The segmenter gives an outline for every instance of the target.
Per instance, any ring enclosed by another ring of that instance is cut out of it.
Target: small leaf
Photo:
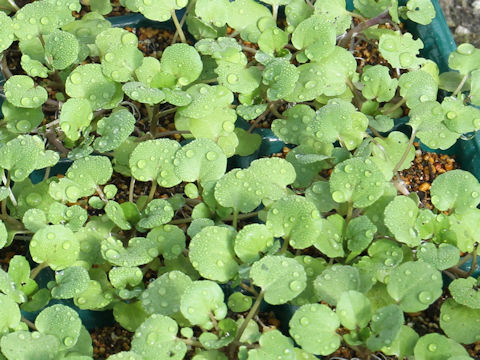
[[[415,71],[410,71],[401,75],[399,79],[400,95],[406,99],[407,106],[412,109],[428,101],[435,101],[437,97],[438,86],[431,74],[422,70],[413,70]],[[440,112],[432,115],[434,115],[438,117],[442,115]]]
[[[68,228],[62,225],[49,225],[37,231],[33,236],[29,246],[32,257],[35,262],[40,263],[46,262],[53,270],[60,270],[70,266],[77,260],[79,254],[80,246],[78,241],[74,236],[73,232]]]
[[[460,74],[465,75],[476,70],[480,69],[479,61],[480,59],[480,49],[475,48],[474,45],[468,43],[465,43],[458,45],[457,50],[449,54],[448,64],[450,68],[454,70],[459,70]]]
[[[122,86],[123,91],[129,96],[132,100],[147,104],[153,106],[151,105],[157,104],[161,102],[165,99],[165,94],[161,90],[154,88],[150,88],[146,86],[140,82],[128,82]]]
[[[460,278],[453,281],[449,286],[450,292],[457,303],[461,304],[473,309],[480,309],[480,295],[477,290],[478,283],[476,279],[472,277],[465,278],[467,279]]]
[[[134,237],[129,240],[127,248],[124,248],[123,243],[119,240],[109,237],[101,242],[101,252],[104,259],[114,265],[121,266],[130,267],[142,265],[148,263],[158,256],[158,250],[157,245],[154,239],[151,239],[139,237]]]
[[[51,33],[45,42],[45,54],[49,62],[51,61],[52,64],[55,69],[62,70],[73,64],[78,59],[80,47],[77,38],[72,34],[68,32],[60,30],[56,30]]]
[[[460,250],[456,246],[449,244],[444,243],[437,246],[434,243],[426,242],[417,249],[417,255],[418,259],[433,265],[436,269],[441,270],[445,270],[458,264],[460,257]]]
[[[273,60],[267,64],[263,73],[263,84],[268,85],[267,96],[269,100],[273,101],[281,99],[291,94],[299,77],[299,72],[297,68],[287,60]]]
[[[420,235],[416,227],[416,220],[419,214],[419,210],[415,201],[405,196],[398,196],[392,200],[385,209],[385,224],[398,241],[405,243],[411,247],[415,247],[419,245],[421,240]]]
[[[0,51],[2,52],[10,47],[14,39],[14,30],[12,18],[8,16],[3,11],[0,15]]]
[[[176,259],[182,252],[185,248],[186,239],[184,231],[178,227],[173,225],[165,225],[153,228],[147,235],[147,238],[155,239],[160,253],[166,259]],[[193,235],[189,233],[189,237],[190,235],[193,239]],[[188,228],[191,229],[192,225]]]
[[[480,126],[478,119],[480,118],[480,110],[472,106],[465,106],[462,101],[453,97],[448,97],[443,99],[442,104],[441,104],[445,115],[444,122],[448,129],[457,133],[465,133],[477,130]]]
[[[424,58],[417,58],[416,56],[423,47],[423,43],[421,39],[413,39],[412,34],[408,33],[402,34],[393,32],[391,33],[387,33],[380,36],[379,47],[380,52],[385,59],[395,68],[415,69],[424,62]]]
[[[74,141],[79,139],[81,131],[84,131],[90,124],[93,118],[93,113],[89,101],[81,98],[70,98],[63,104],[59,118],[61,127],[69,139]]]
[[[427,25],[435,18],[436,14],[435,9],[431,1],[432,0],[410,0],[406,5],[407,9],[408,9],[406,14],[409,19],[423,25]]]
[[[149,284],[147,289],[141,294],[141,301],[148,314],[152,314],[155,313],[165,315],[171,315],[179,312],[179,305],[181,298],[187,287],[191,285],[192,281],[189,276],[180,271],[171,271],[166,273],[165,273]]]
[[[233,311],[236,312],[243,312],[247,311],[251,308],[252,304],[252,298],[243,294],[239,292],[236,292],[229,296],[228,301],[228,308]]]
[[[236,254],[244,263],[252,262],[259,259],[261,253],[266,253],[273,244],[274,239],[272,234],[268,227],[262,224],[247,224],[238,233],[235,239],[234,248]]]
[[[157,314],[153,314],[142,323],[137,329],[132,341],[132,352],[142,354],[142,358],[169,358],[182,359],[187,351],[187,346],[177,338],[178,326],[174,320],[166,316]]]
[[[453,170],[437,177],[432,184],[431,190],[432,202],[436,208],[442,211],[453,210],[458,213],[463,213],[475,208],[480,202],[480,185],[475,177],[469,172],[461,170]]]
[[[261,287],[265,294],[265,301],[270,304],[275,305],[286,303],[300,294],[306,288],[306,274],[304,269],[297,261],[281,256],[275,256],[267,255],[260,260],[254,263],[250,271],[250,276],[254,284]]]
[[[42,86],[35,86],[34,81],[29,76],[21,75],[14,75],[5,82],[4,87],[5,96],[9,102],[18,107],[25,108],[37,108],[43,104],[47,100],[48,96],[47,92]]]
[[[348,223],[346,232],[347,244],[349,251],[356,252],[360,253],[368,247],[373,239],[374,236],[377,231],[377,227],[371,222],[367,216],[361,214],[361,216],[354,218]]]
[[[127,302],[118,302],[114,304],[113,310],[113,314],[116,321],[123,327],[127,330],[133,332],[147,319],[148,315],[143,308],[140,301],[125,303]],[[130,357],[120,358],[117,359],[130,360]],[[143,360],[143,357],[137,359],[139,360]],[[133,359],[137,360],[136,357]]]
[[[42,311],[37,317],[35,321],[35,325],[39,332],[46,335],[54,335],[59,341],[59,349],[64,350],[73,347],[77,341],[80,334],[81,326],[82,324],[78,314],[72,309],[64,305],[57,304],[49,307]]]
[[[56,285],[51,289],[52,297],[58,299],[67,299],[72,298],[76,295],[86,290],[90,279],[88,272],[85,268],[78,266],[73,266],[57,272],[55,274]]]
[[[199,325],[208,330],[214,326],[210,317],[211,315],[217,320],[223,320],[227,314],[227,307],[224,302],[224,296],[223,292],[218,284],[212,281],[206,280],[202,280],[200,281],[195,281],[187,287],[181,298],[180,305],[180,310],[184,317],[193,325]]]
[[[175,79],[175,85],[185,86],[196,80],[202,72],[203,66],[200,56],[195,48],[187,44],[175,44],[167,47],[163,52],[160,62],[160,67],[161,71],[160,74],[167,74]]]
[[[296,26],[295,30],[292,34],[292,38],[291,40],[294,47],[299,50],[304,50],[305,54],[310,60],[319,61],[333,53],[335,48],[336,30],[326,22],[322,16],[313,15],[303,21]]]
[[[153,1],[150,3],[145,4],[143,0],[126,0],[125,3],[127,7],[133,11],[138,11],[142,13],[146,18],[157,21],[164,22],[170,19],[171,15],[171,11],[178,10],[183,8],[187,5],[188,1],[186,0],[167,0],[159,2],[157,1]]]
[[[222,282],[226,282],[234,277],[237,273],[238,269],[238,265],[235,259],[233,247],[235,233],[231,228],[212,226],[203,228],[190,242],[189,251],[189,258],[194,268],[205,278]]]
[[[363,85],[362,92],[363,96],[367,99],[375,99],[379,102],[387,102],[391,100],[395,94],[396,89],[399,81],[390,77],[388,67],[380,65],[376,65],[374,66],[366,66],[361,77]]]
[[[425,309],[437,299],[442,294],[442,279],[440,273],[429,264],[421,261],[408,261],[397,267],[392,270],[387,286],[387,290],[389,294],[399,305],[404,312],[412,312],[421,311]]]
[[[474,310],[468,306],[464,306],[456,302],[452,299],[447,299],[441,306],[439,318],[440,318],[440,327],[450,338],[463,344],[471,344],[478,341],[480,330],[480,311],[478,308]]]
[[[40,125],[42,121],[44,116],[41,108],[29,109],[16,107],[7,101],[4,101],[2,107],[2,111],[4,119],[7,123],[6,127],[8,131],[18,134],[27,134]]]
[[[367,339],[366,343],[369,349],[373,351],[380,350],[382,347],[390,345],[397,336],[404,321],[404,316],[399,306],[395,305],[388,305],[377,310],[372,317],[372,321],[371,325],[372,335]]]
[[[56,354],[59,352],[60,344],[59,340],[55,336],[44,334],[38,332],[20,331],[16,331],[14,332],[3,336],[0,343],[2,352],[8,359],[23,360],[30,360],[34,358],[40,360],[48,360],[52,354]]]
[[[323,271],[322,274],[317,277],[314,283],[315,290],[320,297],[320,299],[331,305],[335,306],[340,299],[342,294],[346,291],[352,290],[356,291],[360,291],[360,275],[358,270],[354,267],[346,265],[340,265],[336,264]]]
[[[343,326],[344,326],[348,329],[353,330],[366,327],[370,321],[372,313],[370,301],[367,296],[357,291],[350,290],[343,293],[337,303],[336,312]]]
[[[230,2],[227,12],[227,24],[231,27],[240,32],[240,34],[243,40],[251,42],[257,42],[261,32],[257,25],[261,18],[271,18],[271,12],[263,5],[252,0],[237,0],[231,3]],[[272,24],[273,27],[276,24]]]
[[[142,213],[142,216],[138,223],[138,226],[149,229],[160,226],[169,222],[173,218],[174,214],[173,208],[167,200],[161,199],[154,199],[149,202],[145,209]]]
[[[10,332],[10,329],[16,329],[19,327],[21,316],[20,310],[17,304],[8,296],[4,294],[0,294],[0,304],[3,310],[0,315],[0,334],[4,335]]]
[[[417,342],[414,349],[414,358],[420,360],[432,360],[451,359],[462,358],[468,359],[468,354],[464,347],[455,341],[446,337],[446,336],[436,333],[430,333],[432,334],[427,334],[421,337]]]
[[[316,355],[328,355],[334,352],[340,346],[341,338],[335,331],[340,327],[340,322],[337,315],[331,309],[325,305],[319,304],[308,304],[300,307],[294,314],[289,322],[290,332],[294,340],[305,350]],[[314,337],[310,336],[315,333]]]

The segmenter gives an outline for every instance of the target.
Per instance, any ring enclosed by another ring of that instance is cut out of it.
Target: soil
[[[96,328],[90,332],[92,338],[93,350],[93,358],[96,360],[103,360],[108,358],[108,356],[124,351],[129,351],[131,347],[130,343],[134,334],[124,329],[116,322],[112,327]]]
[[[464,42],[468,42],[479,48],[480,46],[480,0],[439,0],[441,6],[445,16],[448,25],[453,34],[455,41],[459,44]]]

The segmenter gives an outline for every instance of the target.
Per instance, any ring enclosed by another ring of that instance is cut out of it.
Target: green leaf
[[[387,102],[391,100],[395,94],[398,83],[398,79],[392,79],[389,74],[389,70],[386,66],[378,65],[373,66],[365,66],[361,79],[364,86],[362,89],[363,96],[367,99],[375,99],[379,102]]]
[[[98,49],[99,53],[102,58],[108,53],[120,47],[125,46],[134,49],[138,48],[138,40],[137,36],[133,33],[121,28],[116,27],[114,28],[109,27],[95,37],[95,43]]]
[[[131,229],[131,225],[126,218],[126,217],[121,206],[121,205],[114,201],[108,201],[108,202],[105,206],[105,213],[108,218],[117,226],[121,229],[124,230],[129,230]]]
[[[307,188],[305,195],[307,199],[316,205],[317,209],[321,212],[327,212],[337,207],[339,205],[332,199],[330,191],[330,186],[329,182],[325,181],[315,181],[311,186]]]
[[[282,304],[293,299],[301,293],[306,288],[306,274],[303,266],[293,259],[287,258],[283,256],[275,256],[267,255],[260,260],[254,263],[250,271],[250,276],[254,284],[261,287],[265,294],[265,301],[270,304],[275,305]]]
[[[335,26],[336,30],[336,35],[341,35],[349,28],[351,24],[352,18],[346,9],[346,5],[345,0],[334,0],[336,1],[325,2],[321,2],[315,3],[315,14],[319,15],[323,18],[325,22],[329,23]]]
[[[353,330],[366,327],[370,321],[372,312],[370,301],[367,296],[357,291],[352,290],[348,290],[341,295],[337,303],[336,312],[342,325],[348,329]]]
[[[236,234],[232,229],[226,227],[210,226],[202,229],[191,241],[189,247],[189,258],[194,268],[205,278],[218,281],[224,283],[233,278],[238,273],[238,265],[235,260],[235,256],[233,246],[234,239]]]
[[[395,340],[388,346],[383,347],[381,350],[384,353],[388,355],[395,355],[399,357],[412,356],[414,347],[420,336],[410,327],[406,325],[402,325],[398,334]]]
[[[376,311],[372,317],[372,321],[371,325],[372,335],[367,339],[366,343],[368,348],[373,351],[380,350],[382,347],[390,345],[396,337],[399,332],[404,321],[404,316],[399,306],[393,304],[381,308]]]
[[[413,70],[415,71],[410,71],[401,75],[398,83],[400,87],[400,95],[406,99],[407,106],[412,109],[424,104],[426,101],[435,101],[437,97],[438,86],[432,75],[425,71],[421,70]],[[442,113],[436,113],[435,116],[441,118]]]
[[[14,75],[7,80],[4,85],[4,90],[6,99],[15,106],[23,108],[37,108],[43,104],[48,98],[48,94],[44,87],[39,86],[35,86],[33,79],[28,76],[22,75]]]
[[[165,225],[153,228],[147,235],[147,238],[151,238],[155,240],[157,244],[160,254],[166,259],[176,259],[182,252],[185,248],[186,237],[184,231],[178,227],[173,225]],[[192,238],[194,236],[189,233]],[[189,231],[191,227],[190,225]]]
[[[252,298],[243,294],[239,292],[236,292],[229,296],[228,301],[228,307],[231,311],[238,312],[243,312],[247,311],[251,308],[252,304]]]
[[[338,317],[330,308],[325,305],[319,304],[308,304],[300,307],[294,314],[289,323],[290,333],[295,341],[305,350],[316,355],[328,355],[334,352],[340,346],[341,338],[335,331],[340,327],[340,322]]]
[[[426,242],[417,249],[417,255],[418,259],[423,261],[432,265],[439,270],[445,270],[456,265],[460,259],[460,250],[456,246],[449,244],[444,243],[437,246],[434,243]]]
[[[272,232],[268,228],[268,227],[262,224],[247,224],[238,233],[235,239],[234,246],[235,253],[243,262],[247,263],[252,262],[260,258],[260,254],[265,253],[272,247],[274,240]]]
[[[480,110],[472,106],[465,106],[462,101],[453,97],[444,98],[441,105],[445,115],[444,122],[448,129],[457,133],[465,133],[474,131],[480,128]]]
[[[271,12],[263,5],[252,0],[236,0],[230,3],[227,10],[227,24],[235,30],[240,32],[241,38],[246,41],[253,42],[257,42],[262,31],[258,28],[259,20],[263,18],[271,18]],[[274,22],[271,26],[275,26]]]
[[[422,261],[408,261],[397,267],[392,270],[387,286],[387,290],[389,294],[399,305],[404,312],[412,312],[421,311],[427,308],[441,295],[443,282],[439,271],[435,269],[429,264]]]
[[[72,266],[60,271],[55,273],[55,277],[56,285],[51,289],[52,297],[58,299],[67,299],[72,298],[87,289],[90,278],[86,269],[80,266]]]
[[[109,360],[143,360],[144,358],[140,355],[137,354],[132,351],[123,351],[109,356]]]
[[[122,86],[123,91],[129,96],[132,100],[147,104],[153,106],[151,105],[157,104],[161,102],[165,99],[165,94],[161,90],[154,88],[150,88],[141,82],[128,82]]]
[[[8,235],[7,230],[3,221],[0,220],[0,248],[3,248],[6,244],[8,239]]]
[[[149,315],[155,313],[165,315],[171,315],[176,313],[180,310],[179,306],[181,298],[187,287],[191,285],[192,281],[189,276],[180,271],[172,271],[165,273],[149,284],[147,289],[142,293],[141,298],[142,305]]]
[[[128,45],[122,45],[117,48],[115,48],[105,53],[103,57],[101,57],[101,68],[104,75],[108,78],[118,82],[125,82],[133,80],[134,76],[135,70],[141,66],[143,61],[143,53],[135,47]]]
[[[266,224],[268,229],[277,237],[283,237],[293,248],[302,249],[312,246],[320,235],[321,224],[320,215],[314,204],[309,201],[305,198],[300,196],[293,195],[279,200],[275,202],[268,212]]]
[[[342,294],[346,291],[352,290],[356,291],[360,291],[360,274],[357,268],[351,266],[335,264],[322,272],[322,274],[317,277],[314,283],[315,290],[321,299],[331,305],[335,306],[340,299]]]
[[[127,302],[119,302],[114,305],[113,309],[113,313],[116,321],[123,327],[129,331],[133,332],[145,321],[148,316],[142,306],[140,301],[125,303]],[[128,357],[123,360],[129,360]],[[139,360],[143,360],[143,356],[142,358]]]
[[[84,131],[90,124],[93,118],[93,113],[89,101],[81,98],[70,98],[63,104],[59,118],[61,127],[69,139],[74,141],[79,139],[80,135],[80,132]]]
[[[464,43],[459,45],[458,46],[455,52],[450,53],[448,61],[449,68],[454,70],[458,70],[462,75],[465,75],[476,70],[480,69],[479,61],[480,59],[480,49],[476,49],[472,44]]]
[[[219,179],[225,172],[226,166],[226,157],[221,148],[210,139],[197,139],[184,146],[176,152],[174,161],[175,169],[175,174],[183,181],[193,182],[194,181],[200,181],[200,183]]]
[[[218,335],[213,333],[205,332],[199,336],[199,340],[203,346],[207,349],[220,349],[225,347],[233,341],[237,332],[237,324],[234,320],[230,319],[224,319],[219,322],[218,325],[219,330]]]
[[[74,35],[68,32],[60,30],[56,30],[50,34],[50,35],[45,42],[45,53],[47,60],[52,64],[55,69],[62,70],[73,64],[77,59],[79,55],[80,46],[78,41]]]
[[[361,216],[354,218],[348,223],[346,231],[347,246],[350,251],[360,253],[368,247],[373,239],[374,236],[377,231],[377,228],[370,220],[366,215],[361,215]]]
[[[0,51],[2,52],[10,47],[14,39],[14,30],[12,18],[8,16],[2,11],[0,15]]]
[[[22,67],[29,76],[34,77],[38,77],[47,78],[48,76],[48,68],[43,65],[40,61],[33,59],[29,56],[27,55],[22,55],[21,60],[21,65]]]
[[[88,100],[90,103],[92,110],[97,110],[103,108],[109,109],[115,107],[123,98],[123,93],[120,85],[109,79],[102,73],[102,66],[99,64],[85,64],[77,67],[71,72],[65,83],[66,93],[73,98],[80,98]],[[122,96],[117,99],[119,92]]]
[[[125,3],[127,7],[133,11],[140,12],[147,18],[153,20],[163,22],[169,20],[171,16],[171,11],[182,9],[187,5],[188,1],[186,0],[167,0],[159,2],[157,1],[147,2],[147,4],[142,0],[126,0]]]
[[[359,11],[362,15],[369,18],[373,18],[383,12],[387,7],[391,5],[392,0],[368,0],[364,1],[358,0],[354,0],[353,2],[355,9]]]
[[[64,305],[58,304],[49,307],[42,311],[37,317],[35,321],[35,325],[39,332],[46,335],[54,335],[59,341],[59,349],[64,350],[73,347],[77,341],[80,333],[82,323],[77,312]]]
[[[109,278],[112,285],[117,289],[124,289],[128,286],[133,287],[137,286],[143,279],[143,274],[139,267],[113,267],[109,273]]]
[[[149,202],[145,209],[142,213],[142,216],[138,223],[138,226],[149,229],[166,224],[173,218],[174,214],[173,208],[167,200],[161,199],[154,199]]]
[[[100,14],[105,15],[111,12],[112,10],[112,6],[109,0],[90,0],[90,4],[91,10]]]
[[[382,196],[384,190],[382,185],[385,181],[384,177],[375,164],[369,159],[354,158],[343,161],[335,167],[330,179],[330,189],[333,200],[339,203],[346,202],[352,202],[354,207],[363,208],[371,205]]]
[[[27,297],[24,292],[19,289],[18,290],[16,285],[11,275],[1,269],[0,270],[0,291],[8,296],[17,303],[23,303],[27,301]]]
[[[149,359],[160,358],[183,359],[187,351],[187,346],[177,338],[178,326],[176,322],[169,317],[157,314],[153,314],[138,327],[132,341],[132,352],[142,354],[142,358]]]
[[[114,265],[121,266],[130,267],[142,265],[148,263],[158,256],[158,252],[157,245],[154,239],[138,237],[134,237],[129,240],[127,249],[124,247],[122,242],[112,237],[110,237],[101,241],[101,252],[104,259]]]
[[[417,58],[416,56],[423,47],[423,43],[421,39],[414,40],[411,33],[400,34],[396,32],[387,33],[380,36],[379,46],[379,50],[382,56],[389,62],[392,67],[402,69],[415,69],[426,60],[422,58]]]
[[[228,19],[228,8],[229,2],[226,0],[198,0],[195,5],[195,14],[199,17],[206,22],[215,26],[220,27],[224,26]]]
[[[288,34],[276,27],[271,27],[263,31],[258,40],[258,43],[260,50],[270,55],[274,55],[275,52],[279,53],[288,42]]]
[[[431,1],[432,0],[411,0],[406,3],[407,10],[406,14],[409,19],[415,22],[420,24],[425,25],[429,24],[435,18],[436,14],[435,9]]]
[[[385,224],[395,237],[399,241],[404,243],[411,247],[415,247],[419,245],[421,240],[420,235],[416,227],[416,220],[418,216],[419,210],[415,201],[408,197],[404,196],[397,196],[391,201],[385,209]]]
[[[13,105],[7,101],[4,101],[2,107],[2,111],[4,119],[7,123],[6,127],[8,131],[18,134],[24,133],[25,134],[29,133],[38,126],[40,125],[43,119],[43,113],[41,108],[30,109],[20,108]]]
[[[260,147],[262,140],[261,135],[257,134],[248,133],[248,132],[240,128],[235,128],[234,131],[238,139],[239,143],[235,150],[235,154],[241,156],[247,156],[252,154]],[[237,111],[238,113],[238,106]]]
[[[476,70],[471,73],[471,86],[470,97],[471,103],[477,106],[480,106],[480,70]],[[474,119],[474,125],[477,129],[479,125],[477,120],[476,122]]]
[[[260,85],[261,75],[261,71],[256,67],[247,67],[242,63],[232,63],[225,61],[219,61],[218,66],[215,70],[215,72],[218,76],[218,80],[219,84],[224,86],[233,92],[236,92],[244,94],[248,94],[254,91]]]
[[[453,210],[457,213],[461,214],[477,207],[480,202],[480,185],[475,177],[469,172],[461,170],[453,170],[437,177],[432,184],[431,190],[432,202],[437,209],[441,211]]]
[[[5,335],[1,338],[0,344],[2,352],[8,359],[23,360],[29,360],[33,359],[44,360],[49,360],[52,354],[54,355],[58,354],[60,346],[60,342],[55,336],[44,334],[38,332],[20,331],[15,331],[15,332]]]
[[[8,295],[0,294],[0,304],[3,310],[0,315],[0,334],[4,335],[10,332],[9,329],[18,329],[20,324],[21,316],[20,310],[17,304]]]
[[[456,245],[460,251],[467,252],[472,252],[474,248],[475,244],[479,239],[479,234],[475,230],[475,225],[480,219],[480,210],[475,208],[461,214],[453,214],[448,217],[448,223],[450,232],[453,236],[454,240],[456,236]],[[439,229],[434,232],[439,232]]]
[[[314,281],[317,276],[327,267],[326,261],[322,258],[314,258],[310,256],[296,256],[295,260],[303,266],[305,270],[307,277],[307,285],[304,291],[294,299],[291,302],[292,305],[298,305],[296,306],[304,305],[310,303],[316,303],[320,300],[314,289]]]
[[[292,34],[292,38],[291,40],[294,47],[299,50],[303,50],[308,59],[315,61],[320,61],[333,53],[335,49],[336,35],[336,29],[326,22],[322,16],[313,15],[298,24]]]
[[[151,181],[156,179],[159,184],[164,187],[170,187],[176,185],[181,181],[176,175],[174,171],[174,163],[175,154],[180,147],[177,141],[168,139],[157,139],[144,141],[138,144],[130,155],[129,164],[133,177],[141,181]]]
[[[365,131],[368,126],[368,118],[363,114],[357,111],[353,105],[345,100],[337,99],[331,99],[328,104],[317,111],[317,115],[311,124],[312,133],[323,142],[334,142],[339,139],[348,150],[352,150],[359,146],[363,139]]]
[[[263,73],[263,83],[269,87],[267,91],[267,96],[269,100],[273,101],[281,99],[291,94],[299,77],[299,72],[297,68],[287,60],[272,60],[267,64]]]
[[[181,298],[180,305],[180,310],[184,317],[193,325],[199,325],[208,330],[210,330],[214,326],[210,317],[211,315],[217,320],[223,320],[227,314],[227,307],[224,302],[224,296],[223,292],[218,284],[212,281],[206,280],[202,280],[200,281],[195,281],[187,287]]]
[[[105,152],[113,150],[120,146],[134,130],[136,120],[132,114],[127,109],[122,109],[114,112],[111,116],[100,119],[97,123],[97,133],[101,135],[101,137],[96,139],[94,145],[95,150],[101,152]]]
[[[456,279],[449,285],[450,292],[457,303],[464,305],[472,309],[480,309],[480,296],[477,290],[478,282],[474,277],[469,277],[465,279],[462,278]]]
[[[447,336],[454,340],[464,344],[471,344],[477,341],[480,336],[480,311],[478,308],[474,310],[470,307],[461,305],[452,299],[447,299],[442,305],[440,311],[440,326]]]
[[[303,0],[292,0],[285,6],[285,13],[287,24],[289,25],[286,29],[289,33],[293,32],[294,28],[303,21],[311,16],[314,10]]]
[[[200,75],[203,68],[203,64],[199,54],[195,48],[187,44],[174,44],[167,47],[163,53],[160,62],[161,74],[167,74],[175,78],[175,85],[185,86],[196,80]]]
[[[321,219],[322,226],[321,231],[326,236],[319,236],[313,244],[316,248],[329,257],[333,258],[338,257],[343,257],[344,255],[343,242],[345,225],[345,221],[343,217],[338,214],[334,214],[329,216],[325,219]]]
[[[252,211],[261,204],[261,190],[253,191],[253,189],[255,178],[253,173],[247,170],[237,169],[233,169],[223,176],[216,182],[214,195],[216,201],[222,206],[227,207],[232,207],[237,210],[244,213]]]
[[[61,270],[73,264],[78,258],[80,247],[78,240],[74,236],[73,232],[68,228],[62,225],[49,225],[37,231],[33,236],[29,246],[30,252],[33,260],[38,263],[46,262],[53,270]]]
[[[455,341],[443,335],[435,333],[427,334],[421,337],[417,342],[414,349],[414,358],[417,360],[432,360],[455,359],[463,356],[468,358],[468,354],[464,347]]]

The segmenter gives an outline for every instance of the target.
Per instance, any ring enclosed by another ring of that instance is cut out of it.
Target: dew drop
[[[423,291],[418,294],[418,299],[421,303],[426,304],[430,303],[430,302],[432,298],[431,293],[427,291]]]

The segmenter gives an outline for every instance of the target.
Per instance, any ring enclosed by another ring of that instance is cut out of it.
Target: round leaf
[[[97,133],[101,135],[101,137],[96,139],[94,143],[94,149],[102,153],[114,150],[122,144],[134,130],[136,121],[133,115],[127,109],[122,109],[114,112],[111,116],[100,119],[97,123]]]
[[[461,278],[457,279],[450,283],[449,288],[450,292],[457,303],[461,304],[473,309],[480,309],[480,294],[478,294],[478,282],[474,277],[469,277],[465,279]]]
[[[14,75],[5,82],[4,87],[5,96],[9,102],[18,107],[25,108],[37,108],[43,104],[48,98],[48,93],[42,86],[35,86],[33,79],[28,76],[22,75]]]
[[[340,299],[343,293],[350,290],[359,291],[361,284],[360,272],[354,267],[346,265],[340,265],[336,264],[323,271],[322,274],[317,277],[314,283],[315,290],[320,297],[320,299],[331,305],[335,306]]]
[[[80,132],[86,129],[90,124],[93,117],[93,113],[89,101],[81,98],[70,98],[63,104],[59,118],[60,122],[60,126],[70,140],[76,141],[80,136]]]
[[[52,297],[58,299],[67,299],[72,298],[87,289],[90,278],[86,269],[80,266],[73,266],[57,272],[55,274],[56,285],[51,289]]]
[[[248,224],[239,231],[235,239],[234,249],[237,256],[245,263],[252,262],[258,259],[261,253],[266,253],[269,248],[273,245],[273,235],[265,225],[261,224]]]
[[[452,299],[447,299],[442,305],[440,311],[440,326],[447,336],[454,340],[464,344],[470,344],[479,340],[480,336],[480,309],[473,309],[467,306],[463,306]]]

